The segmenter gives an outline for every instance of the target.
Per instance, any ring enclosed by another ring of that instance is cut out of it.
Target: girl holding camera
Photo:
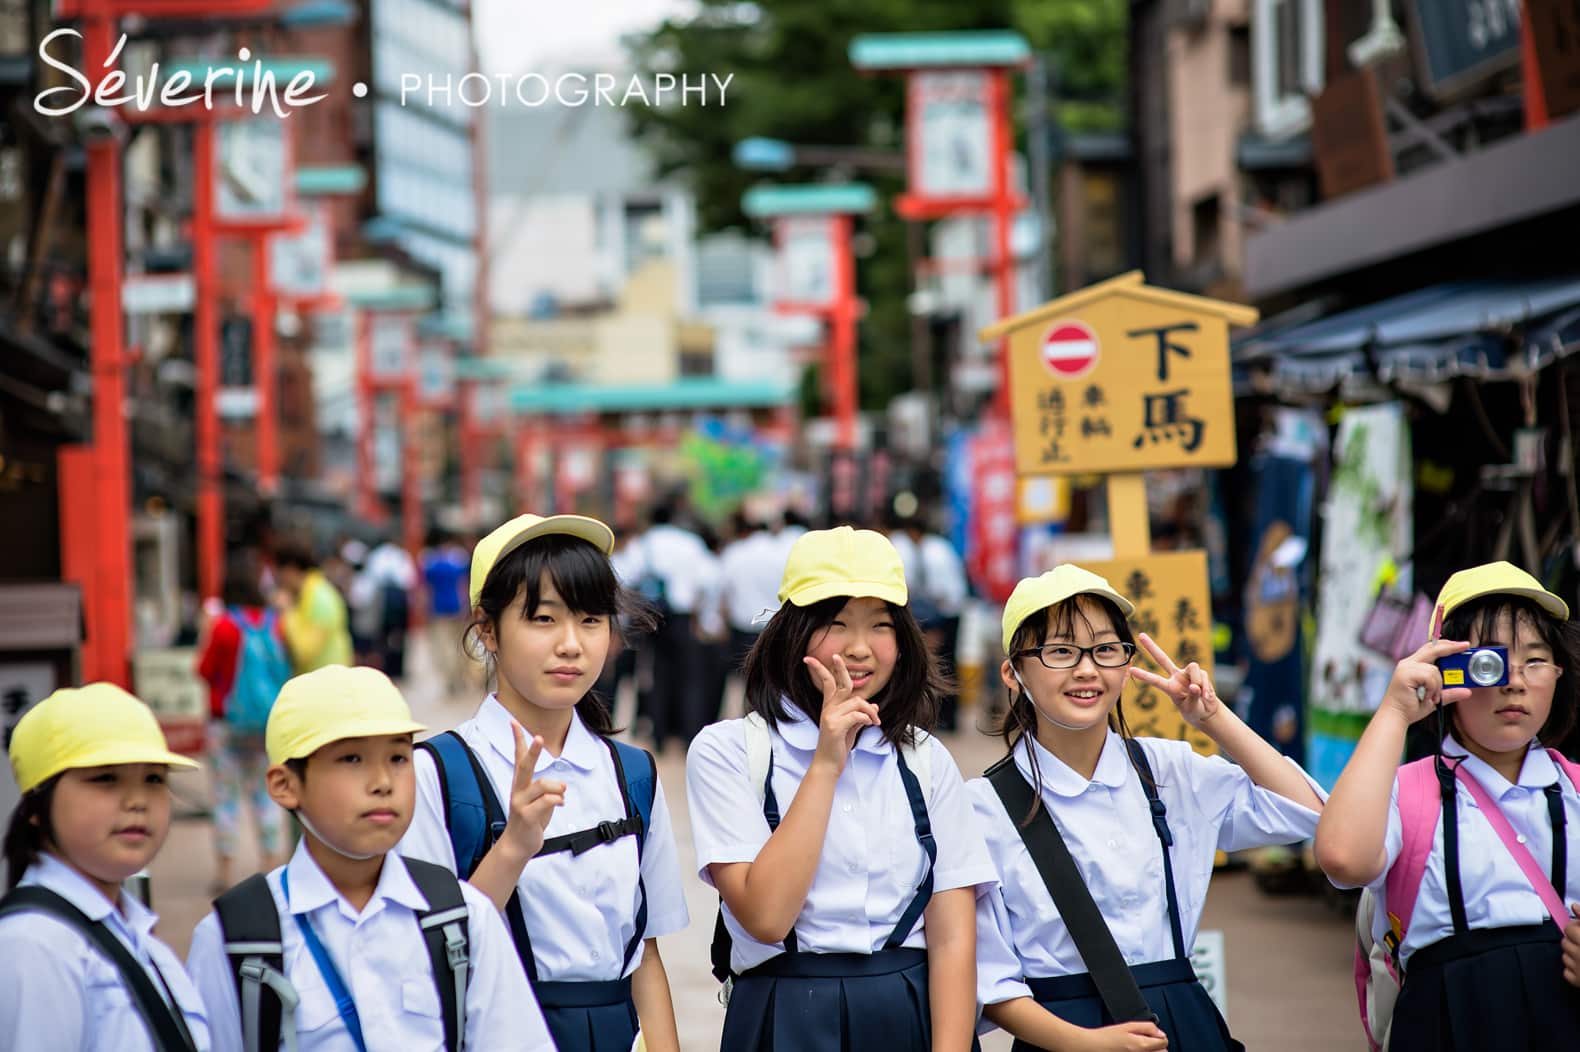
[[[1501,561],[1457,572],[1438,595],[1431,640],[1398,664],[1385,695],[1327,803],[1315,837],[1317,860],[1337,887],[1370,887],[1377,899],[1373,936],[1390,950],[1403,982],[1393,1013],[1389,1046],[1393,1051],[1563,1048],[1580,1029],[1580,906],[1580,801],[1572,765],[1548,746],[1560,740],[1576,720],[1576,701],[1577,636],[1565,603],[1523,570]],[[1434,714],[1439,722],[1439,754],[1400,768],[1399,761],[1408,725]]]

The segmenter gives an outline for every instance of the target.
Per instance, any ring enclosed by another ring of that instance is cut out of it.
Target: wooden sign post
[[[1212,671],[1210,587],[1204,550],[1152,553],[1144,470],[1171,467],[1219,468],[1234,465],[1236,456],[1228,326],[1253,324],[1259,315],[1253,308],[1146,286],[1141,272],[1132,272],[1089,287],[981,330],[982,342],[1008,338],[1011,407],[1017,475],[1105,474],[1113,560],[1084,563],[1137,605],[1131,627],[1152,636],[1181,665],[1193,660]],[[1132,682],[1126,687],[1126,720],[1137,734],[1187,740],[1202,753],[1214,750],[1211,739],[1190,729],[1159,693]],[[1137,652],[1140,665],[1156,669],[1146,652]]]

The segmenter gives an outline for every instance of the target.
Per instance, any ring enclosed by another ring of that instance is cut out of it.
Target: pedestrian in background
[[[466,581],[470,557],[453,536],[436,530],[430,534],[428,547],[423,556],[422,574],[428,605],[427,634],[430,653],[445,689],[450,696],[462,693],[467,685],[465,674],[467,657],[462,640],[471,616],[466,600]]]
[[[658,611],[661,619],[652,639],[653,669],[651,712],[654,745],[660,752],[670,740],[678,740],[683,750],[706,721],[703,717],[702,687],[698,673],[699,657],[693,621],[712,556],[698,534],[675,523],[675,508],[666,502],[652,509],[649,529],[633,544],[632,563],[636,570],[637,592]]]
[[[285,816],[268,795],[265,776],[268,766],[264,741],[267,718],[279,690],[292,674],[276,611],[267,608],[251,567],[236,565],[227,571],[222,591],[223,602],[207,621],[197,673],[208,684],[210,701],[209,749],[215,801],[213,825],[217,869],[211,893],[217,895],[233,883],[233,865],[238,853],[245,800],[249,803],[256,833],[253,843],[261,870],[267,871],[282,862]]]
[[[121,885],[148,866],[163,845],[170,828],[169,770],[198,765],[170,751],[153,713],[142,702],[111,683],[96,683],[53,693],[26,712],[13,729],[8,755],[22,798],[10,818],[4,842],[8,892],[0,902],[0,1048],[44,1052],[205,1052],[210,1048],[209,1019],[199,992],[174,953],[152,933],[158,918]]]
[[[413,598],[419,579],[418,568],[409,552],[387,536],[368,555],[364,570],[376,602],[377,615],[372,643],[375,665],[396,681],[404,678]]]
[[[779,605],[777,593],[784,568],[786,549],[767,525],[740,514],[737,518],[737,537],[720,555],[723,581],[723,603],[730,636],[730,673],[741,674],[746,657],[768,620]]]
[[[333,664],[349,664],[353,658],[345,603],[340,594],[319,569],[313,551],[302,542],[285,542],[274,553],[275,573],[280,589],[275,598],[275,606],[282,611],[282,633],[295,671],[299,674]]]

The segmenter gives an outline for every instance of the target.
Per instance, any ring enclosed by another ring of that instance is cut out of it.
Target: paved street
[[[1315,897],[1271,897],[1256,889],[1247,872],[1230,872],[1215,879],[1203,927],[1225,932],[1230,1024],[1248,1048],[1286,1052],[1325,1052],[1362,1047],[1350,970],[1353,941],[1349,924]],[[686,931],[660,941],[675,997],[684,1049],[716,1049],[723,1013],[716,984],[709,972],[708,953],[717,901],[714,893],[693,877],[687,887],[692,923]],[[184,958],[192,927],[208,908],[208,887],[213,871],[211,834],[204,819],[179,820],[152,871],[154,900],[161,917],[159,932]],[[477,704],[474,698],[440,698],[420,654],[406,691],[417,716],[437,732],[466,718]],[[673,751],[660,758],[660,772],[673,813],[682,860],[692,859],[682,754]],[[974,776],[1001,754],[1000,742],[981,733],[965,732],[946,739],[965,774]],[[184,798],[206,799],[205,775],[182,776],[175,787]],[[1011,1043],[1000,1033],[983,1040],[984,1052],[1006,1052]]]

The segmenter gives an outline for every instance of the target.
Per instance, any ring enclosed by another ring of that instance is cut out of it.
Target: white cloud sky
[[[544,70],[571,64],[617,69],[622,55],[619,41],[620,35],[654,26],[665,18],[695,11],[694,0],[474,0],[474,18],[483,72],[515,74],[529,70]]]

